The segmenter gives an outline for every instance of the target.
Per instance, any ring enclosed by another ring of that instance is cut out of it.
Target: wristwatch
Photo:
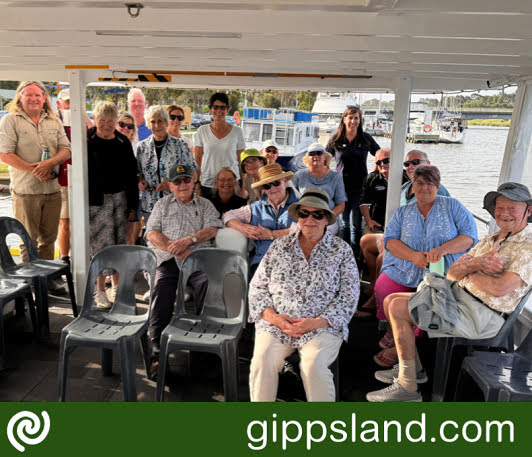
[[[194,235],[190,235],[190,239],[191,238],[193,242],[192,244],[196,244],[198,241],[198,240]]]
[[[270,240],[272,240],[272,242],[275,238],[273,234],[273,232],[274,231],[270,230]]]

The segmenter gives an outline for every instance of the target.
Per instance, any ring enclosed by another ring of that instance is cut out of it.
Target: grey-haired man
[[[179,269],[183,261],[192,250],[210,246],[219,228],[223,226],[218,212],[210,201],[194,194],[194,182],[191,168],[184,164],[177,164],[169,170],[169,188],[172,193],[160,199],[155,205],[148,221],[146,237],[148,241],[148,246],[153,249],[157,257],[157,269],[152,297],[149,333],[156,348],[162,332],[171,319],[178,283]],[[201,307],[206,291],[206,278],[204,274],[198,273],[190,276],[189,285],[193,287],[197,311]]]

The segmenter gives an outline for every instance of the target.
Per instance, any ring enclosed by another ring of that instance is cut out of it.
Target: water
[[[497,188],[499,176],[509,129],[494,127],[469,127],[463,144],[421,144],[405,143],[405,153],[413,149],[418,149],[427,153],[432,164],[438,167],[440,171],[442,182],[453,197],[461,201],[472,213],[489,220],[489,214],[483,208],[483,198],[486,193]],[[532,189],[531,157],[529,159],[525,175],[524,183]],[[375,139],[381,147],[390,147],[391,139],[377,136]],[[478,221],[479,238],[487,234],[487,228],[482,222]],[[373,169],[374,159],[371,155],[368,159],[368,170]]]

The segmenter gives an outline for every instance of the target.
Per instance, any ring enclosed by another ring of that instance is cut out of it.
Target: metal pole
[[[390,165],[387,194],[386,219],[386,225],[388,223],[399,206],[400,200],[400,191],[402,183],[403,163],[405,148],[405,143],[409,114],[409,106],[411,86],[411,82],[410,78],[401,78],[398,83],[395,89],[394,118],[391,144]]]
[[[88,172],[87,149],[86,104],[84,72],[79,70],[70,71],[71,112],[72,179],[70,183],[72,191],[70,200],[72,211],[70,215],[71,227],[71,241],[72,261],[77,301],[79,306],[82,304],[90,259],[89,246],[89,222],[88,199]]]

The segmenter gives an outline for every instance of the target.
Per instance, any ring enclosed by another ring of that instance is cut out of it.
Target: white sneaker
[[[422,398],[421,393],[417,391],[412,393],[407,392],[399,383],[397,378],[393,378],[393,384],[383,389],[376,391],[367,393],[366,397],[369,402],[422,402]]]
[[[399,364],[395,364],[391,369],[386,370],[382,370],[376,371],[374,375],[377,380],[388,384],[392,384],[394,379],[394,378],[398,378],[399,372]],[[428,378],[424,369],[417,373],[417,384],[422,384],[427,382]]]
[[[108,310],[113,307],[107,296],[105,291],[97,291],[94,296],[95,305],[96,309],[101,310]]]
[[[114,303],[116,299],[117,291],[118,287],[111,287],[109,302]]]

